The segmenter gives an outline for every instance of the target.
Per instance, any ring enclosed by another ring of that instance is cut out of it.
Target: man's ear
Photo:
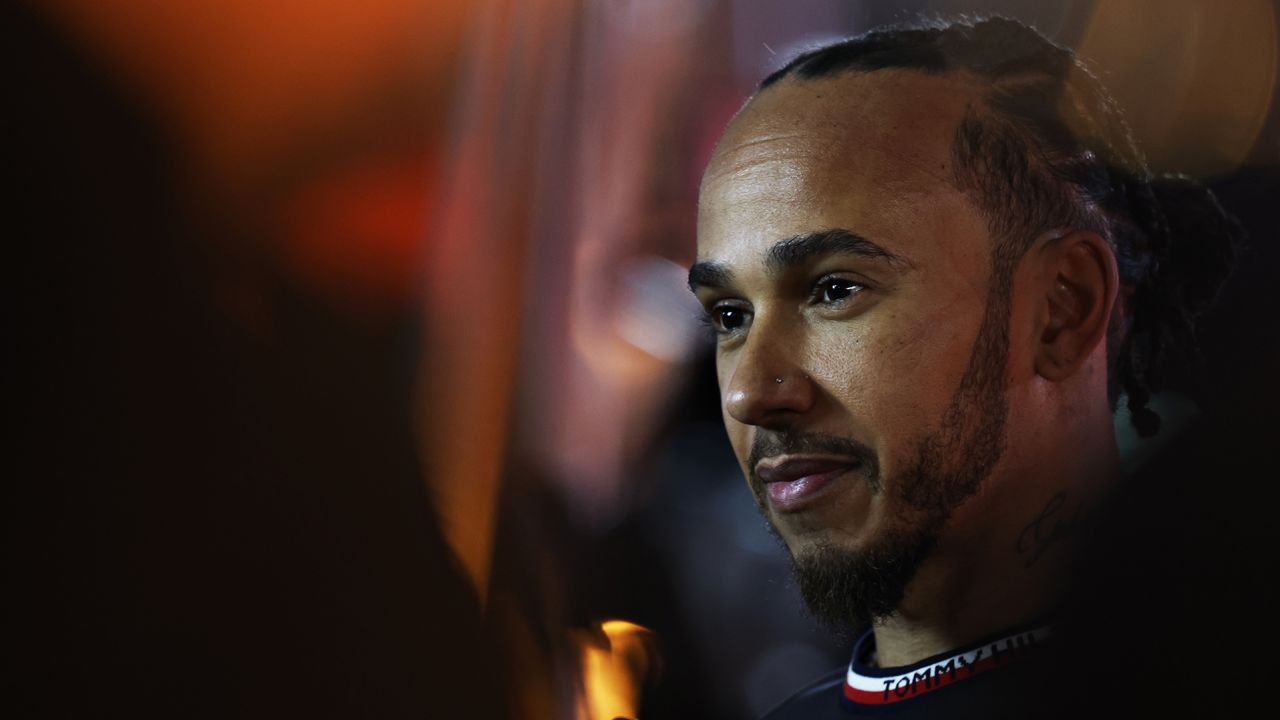
[[[1077,230],[1051,240],[1040,249],[1036,291],[1039,304],[1035,366],[1036,373],[1052,381],[1060,381],[1074,374],[1106,339],[1109,322],[1118,292],[1118,270],[1114,254],[1108,243],[1095,232]]]

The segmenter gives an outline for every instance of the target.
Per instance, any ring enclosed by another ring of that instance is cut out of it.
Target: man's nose
[[[812,379],[796,361],[797,348],[783,336],[770,336],[753,332],[747,339],[724,394],[725,409],[730,416],[741,423],[773,429],[783,429],[797,417],[810,409],[814,401],[815,391]]]

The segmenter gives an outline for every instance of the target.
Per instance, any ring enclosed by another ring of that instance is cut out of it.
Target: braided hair
[[[1194,337],[1194,322],[1212,302],[1233,265],[1243,232],[1208,189],[1184,175],[1153,176],[1114,100],[1076,55],[1015,20],[994,17],[888,26],[798,56],[761,82],[760,91],[786,78],[810,79],[897,67],[937,75],[959,73],[977,81],[985,90],[980,102],[960,123],[952,146],[954,183],[977,203],[993,237],[993,283],[1010,284],[1017,262],[1043,231],[1060,226],[1091,230],[1106,238],[1116,255],[1122,292],[1108,329],[1108,397],[1113,411],[1123,391],[1134,427],[1141,437],[1156,434],[1161,422],[1148,403],[1178,363],[1193,369],[1200,363]]]

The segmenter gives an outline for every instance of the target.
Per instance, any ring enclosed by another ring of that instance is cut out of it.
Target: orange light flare
[[[1127,119],[1152,168],[1158,172],[1184,172],[1202,178],[1226,176],[1248,162],[1273,102],[1280,49],[1274,4],[1266,0],[1239,0],[1227,3],[1205,3],[1192,0],[1137,0],[1121,3],[1097,3],[1077,52],[1103,74],[1102,79],[1126,113]]]
[[[78,37],[157,112],[166,127],[175,132],[200,183],[235,197],[267,180],[280,164],[362,133],[385,133],[386,128],[370,122],[380,114],[395,116],[416,105],[421,112],[402,115],[402,126],[442,124],[446,114],[432,109],[447,104],[455,61],[475,4],[461,0],[367,0],[357,3],[297,1],[205,0],[54,0],[37,4]]]
[[[608,620],[595,629],[575,632],[575,645],[580,648],[581,684],[576,702],[575,720],[638,720],[644,689],[654,681],[662,669],[656,634],[646,628],[623,620]]]

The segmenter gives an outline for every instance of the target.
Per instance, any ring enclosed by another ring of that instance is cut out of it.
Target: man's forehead
[[[759,92],[735,118],[726,135],[749,122],[765,127],[796,128],[838,136],[852,129],[868,136],[887,137],[953,128],[966,110],[980,95],[980,84],[963,73],[929,74],[912,69],[889,68],[870,72],[853,70],[818,78],[788,77]]]
[[[714,237],[727,225],[735,226],[735,245],[748,227],[762,232],[766,240],[831,227],[855,226],[865,232],[892,235],[895,228],[911,224],[919,208],[955,200],[951,151],[956,128],[977,97],[975,85],[961,76],[932,76],[905,70],[884,70],[871,73],[850,73],[823,79],[786,79],[761,92],[731,123],[710,161],[703,182],[699,211],[699,256],[728,238]]]
[[[887,69],[874,72],[849,72],[826,78],[787,78],[760,92],[732,121],[720,141],[708,167],[704,183],[714,183],[768,157],[813,161],[817,169],[843,168],[890,162],[900,169],[894,174],[904,181],[912,180],[912,169],[927,178],[950,181],[950,151],[957,126],[978,98],[978,86],[961,74],[931,75],[907,69]]]

